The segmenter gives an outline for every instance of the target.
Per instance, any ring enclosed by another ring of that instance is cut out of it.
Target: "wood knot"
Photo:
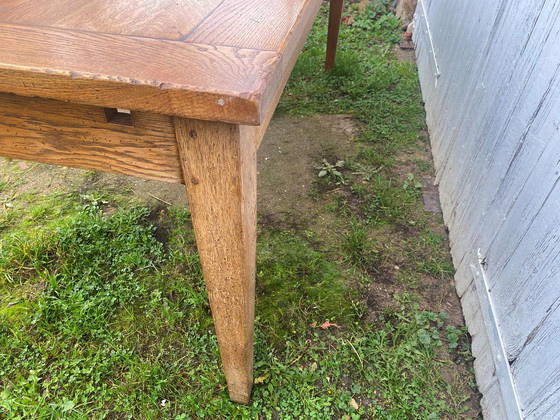
[[[196,185],[199,184],[199,180],[195,177],[191,178],[191,180],[192,184]]]
[[[194,130],[190,130],[189,132],[189,136],[194,139],[197,138],[197,132]]]

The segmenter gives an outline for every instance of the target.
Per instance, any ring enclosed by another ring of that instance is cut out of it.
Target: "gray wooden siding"
[[[422,88],[445,221],[449,229],[453,260],[457,269],[456,284],[473,341],[476,375],[483,398],[482,404],[486,419],[520,418],[535,419],[560,419],[560,185],[560,0],[484,1],[419,0],[416,13],[414,39]]]

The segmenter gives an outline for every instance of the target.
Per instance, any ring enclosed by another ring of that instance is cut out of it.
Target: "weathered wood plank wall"
[[[482,403],[485,418],[560,419],[560,194],[560,2],[553,0],[483,1],[418,0],[414,39],[422,88],[445,221],[449,229],[453,260],[457,269],[456,284],[473,341],[476,377],[483,397]]]

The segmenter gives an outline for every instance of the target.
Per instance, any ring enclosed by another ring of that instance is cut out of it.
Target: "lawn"
[[[39,193],[26,190],[26,163],[3,159],[0,171],[0,417],[12,419],[150,418],[374,419],[434,419],[479,418],[479,396],[472,371],[470,343],[453,285],[453,269],[441,214],[423,211],[422,192],[433,172],[416,67],[412,61],[399,59],[396,45],[400,40],[400,24],[383,0],[364,7],[348,4],[341,33],[337,67],[323,74],[327,7],[322,9],[277,110],[277,118],[325,118],[340,113],[352,120],[355,135],[342,147],[324,147],[307,169],[313,180],[299,206],[305,211],[259,213],[255,350],[255,383],[250,406],[229,402],[188,209],[180,205],[147,205],[129,190],[95,186],[95,172],[82,172],[91,187],[72,190],[49,188]]]

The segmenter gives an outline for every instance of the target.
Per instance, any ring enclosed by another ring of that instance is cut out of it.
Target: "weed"
[[[374,177],[377,174],[383,170],[384,168],[383,166],[375,167],[375,166],[360,164],[362,163],[358,163],[356,164],[357,168],[355,172],[353,172],[353,175],[357,175],[360,176],[363,181],[371,181]]]
[[[397,223],[404,223],[410,218],[412,209],[416,203],[417,194],[411,194],[402,188],[396,188],[396,181],[391,178],[379,174],[372,179],[368,188],[354,187],[354,191],[363,198],[362,211],[367,223],[372,224],[383,224],[388,222]]]
[[[390,4],[390,0],[378,0],[367,4],[363,15],[355,21],[354,26],[361,29],[378,34],[379,39],[388,42],[397,43],[401,40],[396,30],[400,25],[400,21],[392,14],[386,13]]]
[[[350,224],[350,230],[345,234],[342,245],[348,261],[354,265],[365,269],[376,261],[376,253],[371,240],[366,236],[368,235],[367,230],[359,221],[353,220]]]
[[[454,326],[449,325],[451,326],[448,326],[446,332],[449,343],[449,348],[454,349],[458,347],[461,331]]]
[[[39,219],[43,219],[49,214],[51,210],[51,206],[47,204],[42,204],[44,205],[40,205],[36,206],[29,210],[29,215],[30,219],[34,221],[38,221]]]
[[[404,190],[415,191],[421,191],[421,190],[423,186],[421,182],[417,181],[414,175],[415,174],[409,173],[406,179],[403,184],[403,188]]]
[[[3,230],[13,226],[14,221],[17,220],[17,214],[14,212],[12,203],[6,203],[2,206],[0,206],[0,232]]]
[[[87,170],[83,172],[83,175],[84,179],[91,181],[95,180],[98,174],[98,172],[93,170]]]
[[[333,164],[331,164],[324,158],[321,166],[317,166],[316,169],[319,170],[318,177],[321,178],[329,179],[333,179],[336,185],[347,184],[342,173],[340,171],[344,166],[344,161],[340,160]]]
[[[428,173],[431,171],[431,167],[430,163],[425,160],[421,159],[415,159],[415,163],[416,163],[420,171],[425,172],[423,173]]]
[[[407,242],[410,260],[416,264],[417,271],[437,276],[441,278],[449,276],[453,274],[454,270],[451,259],[449,255],[445,239],[441,234],[429,229],[424,229],[419,236],[410,238]]]

